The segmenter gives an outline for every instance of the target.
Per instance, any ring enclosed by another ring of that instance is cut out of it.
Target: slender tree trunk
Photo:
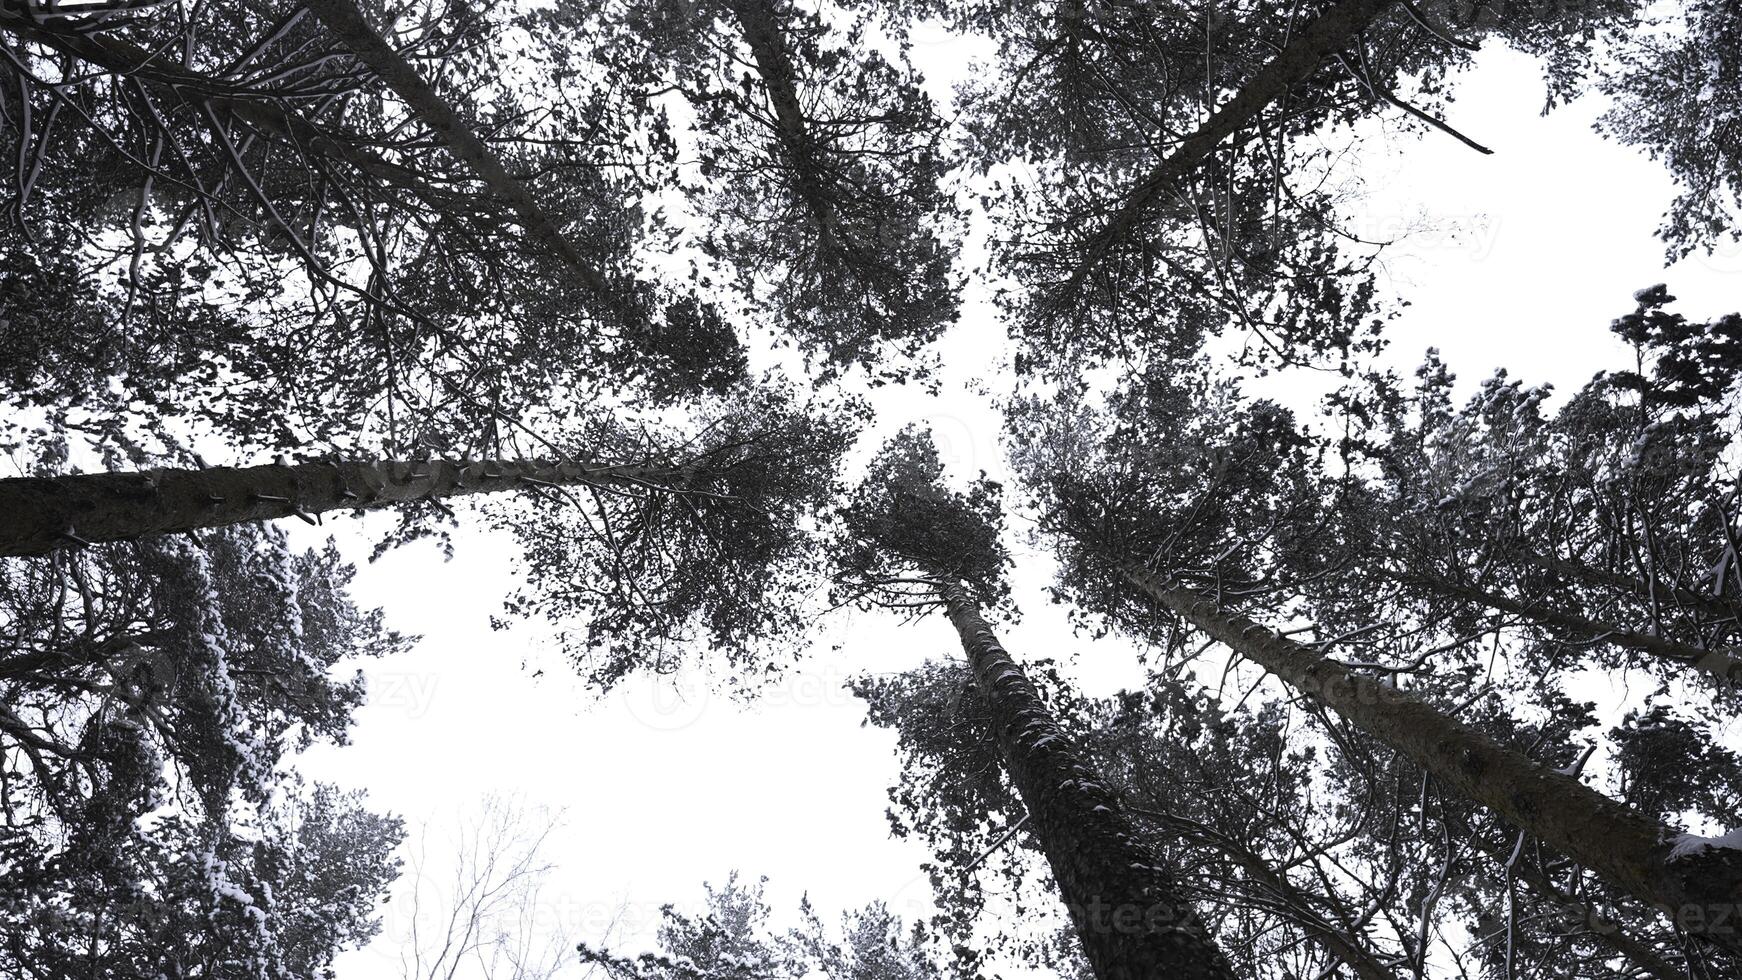
[[[1290,87],[1310,77],[1327,58],[1346,46],[1391,5],[1394,0],[1344,0],[1303,27],[1280,52],[1207,119],[1125,195],[1124,202],[1110,221],[1091,239],[1088,254],[1073,273],[1068,288],[1074,290],[1115,245],[1143,221],[1154,202],[1202,164],[1224,139],[1251,125],[1265,108],[1285,95]]]
[[[729,6],[738,22],[770,100],[780,141],[795,175],[798,193],[819,225],[819,240],[827,251],[838,245],[837,221],[826,192],[827,176],[811,144],[796,82],[796,72],[786,50],[779,14],[772,0],[729,0]]]
[[[1516,599],[1486,590],[1429,577],[1388,573],[1389,577],[1404,585],[1423,587],[1443,597],[1465,601],[1523,617],[1535,623],[1647,654],[1681,668],[1691,667],[1721,679],[1742,677],[1742,660],[1727,650],[1708,650],[1658,636],[1625,629],[1579,615]]]
[[[476,172],[493,195],[510,206],[531,235],[571,267],[589,288],[602,292],[608,288],[603,276],[553,221],[524,184],[510,173],[500,158],[477,135],[457,110],[421,77],[417,69],[375,31],[352,0],[307,0],[307,5],[317,18],[394,91],[452,152]]]
[[[1396,980],[1396,974],[1380,962],[1372,951],[1337,924],[1330,921],[1317,911],[1317,903],[1261,856],[1238,840],[1202,823],[1170,812],[1142,810],[1142,814],[1170,825],[1182,833],[1224,853],[1243,869],[1254,884],[1271,893],[1329,954],[1350,967],[1360,980]]]
[[[320,154],[413,193],[436,208],[451,206],[459,195],[433,187],[416,171],[388,160],[362,146],[332,136],[294,110],[287,101],[236,84],[187,71],[127,41],[97,33],[66,34],[16,15],[0,13],[0,28],[28,41],[42,44],[117,76],[133,79],[174,102],[200,98],[215,111],[231,115],[303,153]]]
[[[688,480],[689,472],[679,467],[510,460],[489,462],[399,461],[273,464],[241,468],[175,469],[0,480],[0,555],[39,555],[70,544],[121,540],[293,516],[309,519],[326,511],[375,509],[408,502],[547,485],[669,486]]]
[[[1520,862],[1512,868],[1514,877],[1540,896],[1545,901],[1558,907],[1565,915],[1569,924],[1576,922],[1600,943],[1606,945],[1634,966],[1656,980],[1688,980],[1688,972],[1669,964],[1649,945],[1627,934],[1622,925],[1607,918],[1589,904],[1564,893],[1539,871]],[[1476,847],[1503,864],[1510,858],[1478,840]]]
[[[1048,711],[1031,682],[998,641],[965,589],[955,584],[940,590],[988,711],[999,748],[1012,781],[1029,812],[1028,821],[1045,854],[1097,980],[1233,980],[1231,968],[1190,905],[1179,896],[1171,875],[1159,865],[1159,859],[1140,839],[1128,817]]]
[[[1727,603],[1722,597],[1706,595],[1696,590],[1659,581],[1654,583],[1628,575],[1592,566],[1578,560],[1515,550],[1511,553],[1524,562],[1566,577],[1628,593],[1643,604],[1651,602],[1654,590],[1663,599],[1672,600],[1677,608],[1699,611],[1714,620],[1742,622],[1742,609]]]
[[[1572,776],[1548,768],[1444,714],[1410,694],[1351,671],[1335,661],[1238,614],[1223,612],[1209,599],[1166,584],[1135,562],[1120,565],[1126,579],[1163,606],[1422,767],[1444,786],[1486,806],[1518,828],[1593,871],[1614,886],[1669,917],[1680,928],[1742,953],[1742,850],[1706,848],[1670,861],[1675,832],[1593,790]]]

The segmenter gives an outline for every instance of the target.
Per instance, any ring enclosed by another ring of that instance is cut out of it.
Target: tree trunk
[[[1413,695],[1348,670],[1343,665],[1185,589],[1170,587],[1140,565],[1125,562],[1120,568],[1127,580],[1162,605],[1423,768],[1444,786],[1486,806],[1518,828],[1593,871],[1619,889],[1669,917],[1681,929],[1742,953],[1742,850],[1705,847],[1671,862],[1675,832],[1593,790],[1575,778],[1548,768],[1445,715]]]
[[[1028,821],[1045,854],[1097,980],[1233,980],[1232,970],[1189,904],[1179,897],[1170,874],[1159,866],[1159,858],[1143,844],[1125,813],[1048,711],[1033,685],[998,641],[966,591],[957,584],[940,590],[985,703],[1006,768],[1029,813]]]
[[[1514,549],[1511,554],[1524,562],[1567,577],[1627,593],[1642,603],[1650,604],[1654,589],[1662,596],[1672,600],[1676,608],[1701,612],[1713,620],[1742,622],[1742,609],[1729,604],[1722,596],[1707,595],[1696,590],[1659,581],[1655,583],[1630,575],[1592,566],[1582,561]]]
[[[96,33],[67,34],[11,14],[0,13],[0,28],[24,40],[50,47],[116,76],[150,86],[154,92],[173,101],[186,101],[190,95],[201,99],[214,110],[234,116],[260,132],[270,135],[296,152],[319,154],[354,168],[395,187],[408,190],[433,207],[453,207],[460,195],[431,186],[417,171],[386,159],[358,144],[332,137],[325,129],[303,117],[285,100],[251,90],[245,86],[179,69],[174,64],[126,41]]]
[[[826,252],[839,245],[837,221],[826,191],[828,177],[809,140],[805,118],[796,83],[796,72],[786,51],[780,22],[770,0],[730,0],[729,6],[739,23],[745,43],[750,49],[771,104],[780,141],[796,177],[797,191],[819,226],[819,241]]]
[[[44,554],[70,544],[121,540],[293,516],[308,519],[326,511],[375,509],[407,502],[546,485],[610,485],[637,487],[685,482],[690,474],[678,467],[511,460],[476,463],[437,461],[332,462],[264,465],[242,468],[175,469],[0,480],[0,556]]]
[[[1360,980],[1397,980],[1397,975],[1353,935],[1358,935],[1331,921],[1317,911],[1317,906],[1326,902],[1323,896],[1313,897],[1307,895],[1259,854],[1238,840],[1202,823],[1170,812],[1142,810],[1137,812],[1174,827],[1180,832],[1222,852],[1242,868],[1257,888],[1271,892],[1305,930],[1309,932],[1329,954],[1350,967]]]
[[[1569,924],[1575,923],[1595,938],[1597,942],[1608,946],[1632,965],[1655,980],[1688,980],[1688,972],[1669,964],[1648,944],[1627,934],[1622,925],[1610,920],[1589,904],[1564,893],[1539,871],[1519,861],[1513,868],[1514,877],[1535,892],[1544,900],[1558,907],[1566,916]],[[1510,856],[1496,851],[1479,839],[1475,841],[1477,848],[1504,865]]]
[[[1727,650],[1707,650],[1658,636],[1625,629],[1575,614],[1521,601],[1482,589],[1428,577],[1399,575],[1387,572],[1388,576],[1403,585],[1422,587],[1443,597],[1466,601],[1523,617],[1535,623],[1647,654],[1681,668],[1692,668],[1712,675],[1719,680],[1742,677],[1742,660]]]
[[[1394,0],[1343,0],[1300,30],[1278,54],[1188,136],[1127,194],[1117,214],[1090,240],[1089,253],[1073,273],[1068,288],[1074,290],[1120,239],[1126,237],[1145,217],[1152,204],[1205,161],[1223,140],[1250,125],[1265,108],[1285,95],[1290,87],[1308,78],[1327,57],[1338,52],[1388,8]]]
[[[372,28],[352,0],[307,0],[308,9],[364,63],[383,80],[452,152],[476,172],[493,195],[510,206],[531,235],[573,269],[587,287],[602,293],[608,287],[603,277],[550,218],[523,183],[509,172],[501,160],[476,134],[455,109],[421,77],[417,70]]]

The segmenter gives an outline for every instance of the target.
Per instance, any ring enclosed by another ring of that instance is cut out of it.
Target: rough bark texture
[[[1707,650],[1657,636],[1624,629],[1585,617],[1533,603],[1522,602],[1505,595],[1437,579],[1414,577],[1397,577],[1404,584],[1424,587],[1444,597],[1463,600],[1523,617],[1539,624],[1644,653],[1678,666],[1708,673],[1719,679],[1742,678],[1742,660],[1727,650]]]
[[[400,461],[275,464],[241,468],[175,469],[0,480],[0,555],[43,554],[70,544],[119,540],[293,516],[311,517],[326,511],[372,509],[418,500],[548,485],[608,485],[637,486],[683,479],[680,469],[639,465],[594,465],[526,460],[484,462]]]
[[[1168,586],[1140,565],[1127,564],[1121,569],[1128,580],[1157,602],[1422,767],[1444,787],[1490,808],[1513,825],[1601,876],[1612,885],[1669,917],[1680,928],[1742,953],[1742,851],[1711,847],[1669,862],[1675,832],[1597,792],[1575,778],[1542,765],[1447,716],[1406,692],[1353,672],[1333,660],[1187,590]]]
[[[1180,898],[1170,875],[1139,837],[1125,813],[1051,715],[1034,687],[996,638],[965,589],[953,585],[942,590],[948,614],[957,631],[989,715],[1006,768],[1029,813],[1028,825],[1041,845],[1097,980],[1233,980],[1232,970],[1189,904]]]
[[[588,287],[600,292],[607,288],[603,277],[554,223],[537,202],[527,187],[509,172],[499,157],[481,140],[457,111],[421,77],[417,70],[372,28],[352,0],[308,0],[308,8],[423,121],[450,150],[476,172],[493,195],[510,206],[531,235],[570,266]]]
[[[1089,255],[1073,274],[1071,286],[1076,286],[1113,246],[1141,222],[1156,199],[1196,169],[1224,139],[1249,126],[1266,107],[1282,97],[1290,87],[1308,78],[1328,56],[1337,53],[1390,6],[1394,0],[1344,0],[1302,28],[1274,59],[1267,64],[1183,141],[1128,193],[1122,207],[1092,241]]]

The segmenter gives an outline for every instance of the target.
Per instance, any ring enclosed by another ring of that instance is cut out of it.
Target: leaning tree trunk
[[[180,69],[172,62],[114,35],[53,29],[49,24],[25,15],[0,11],[0,29],[29,42],[45,45],[113,75],[145,86],[167,102],[203,102],[216,111],[234,115],[254,130],[305,153],[316,154],[354,168],[396,187],[410,191],[435,208],[458,196],[432,187],[416,170],[388,160],[356,141],[337,138],[296,111],[287,101],[224,78],[207,76]]]
[[[309,520],[326,511],[375,509],[411,502],[514,489],[567,485],[672,486],[688,478],[686,469],[668,466],[508,460],[483,462],[398,461],[273,464],[241,468],[172,469],[0,480],[0,556],[44,554],[64,545],[121,540],[293,516]]]
[[[949,617],[958,633],[989,716],[1006,769],[1029,813],[1028,821],[1045,854],[1097,980],[1233,980],[1232,969],[1155,854],[1142,841],[1128,817],[1048,711],[1034,686],[998,641],[964,587],[953,585],[941,589]]]
[[[829,179],[809,132],[797,85],[797,72],[787,52],[780,12],[775,0],[730,0],[728,6],[737,20],[769,99],[779,141],[786,154],[796,182],[796,191],[818,225],[820,242],[826,252],[844,245],[839,240],[839,223],[828,192]]]
[[[594,291],[606,291],[607,281],[537,201],[527,186],[510,172],[498,154],[479,137],[459,112],[423,78],[414,66],[370,25],[353,0],[306,0],[309,10],[401,99],[446,146],[478,175],[492,195],[512,208],[523,227],[566,264]]]
[[[1742,953],[1742,850],[1697,846],[1672,861],[1676,832],[1589,788],[1576,778],[1545,766],[1446,715],[1411,694],[1351,671],[1341,664],[1186,589],[1168,586],[1140,564],[1129,562],[1120,567],[1126,579],[1160,604],[1417,764],[1445,786],[1492,809],[1511,824],[1601,876],[1612,885],[1669,917],[1681,929]]]
[[[1069,285],[1074,289],[1121,239],[1142,222],[1155,202],[1203,163],[1223,140],[1254,123],[1261,112],[1285,96],[1290,88],[1311,76],[1325,60],[1351,44],[1395,0],[1343,0],[1302,27],[1281,51],[1172,150],[1154,169],[1128,191],[1118,212],[1091,240],[1088,255],[1073,274]]]
[[[1516,862],[1512,869],[1514,877],[1538,895],[1540,899],[1556,907],[1565,918],[1566,923],[1593,937],[1596,943],[1607,946],[1626,960],[1638,972],[1657,980],[1688,980],[1688,973],[1664,960],[1648,943],[1628,933],[1622,924],[1611,920],[1589,903],[1563,892],[1542,872],[1522,862]],[[1477,838],[1476,847],[1504,866],[1510,856]]]
[[[1534,602],[1526,602],[1488,590],[1431,577],[1390,574],[1401,585],[1419,587],[1445,598],[1468,602],[1516,615],[1540,625],[1646,654],[1682,669],[1690,669],[1708,674],[1719,680],[1742,678],[1742,660],[1729,650],[1709,650],[1653,634],[1635,631]]]

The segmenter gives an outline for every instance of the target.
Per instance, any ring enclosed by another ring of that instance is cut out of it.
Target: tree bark
[[[479,462],[332,462],[264,465],[242,468],[175,469],[0,480],[0,555],[38,555],[72,544],[121,540],[293,516],[309,519],[326,511],[376,509],[408,502],[547,485],[669,486],[689,480],[683,468],[633,464],[593,464],[528,460]]]
[[[373,29],[352,0],[307,0],[308,8],[423,121],[450,150],[477,173],[491,193],[510,206],[531,235],[573,269],[588,288],[603,293],[608,287],[604,278],[551,219],[526,186],[509,172],[499,157],[476,134],[455,108],[421,77],[417,70]]]
[[[1051,715],[1034,686],[996,638],[964,587],[950,584],[940,591],[987,709],[1006,769],[1029,813],[1028,823],[1041,845],[1097,980],[1233,980],[1232,970],[1189,903],[1180,898],[1169,873],[1159,866],[1159,858],[1144,844],[1122,808]]]
[[[1224,139],[1250,125],[1267,106],[1284,96],[1290,87],[1308,78],[1322,62],[1352,40],[1390,6],[1393,0],[1344,0],[1305,26],[1280,52],[1207,119],[1125,195],[1125,201],[1106,226],[1090,240],[1088,254],[1073,273],[1066,289],[1074,291],[1119,240],[1125,237],[1143,220],[1154,201],[1201,165]]]
[[[1126,562],[1120,568],[1127,580],[1155,601],[1420,766],[1444,786],[1490,808],[1508,822],[1601,876],[1610,884],[1669,917],[1681,929],[1742,953],[1742,850],[1709,847],[1670,861],[1676,832],[1595,791],[1572,776],[1550,769],[1444,714],[1408,693],[1353,672],[1331,659],[1185,589],[1168,586],[1141,565]]]

